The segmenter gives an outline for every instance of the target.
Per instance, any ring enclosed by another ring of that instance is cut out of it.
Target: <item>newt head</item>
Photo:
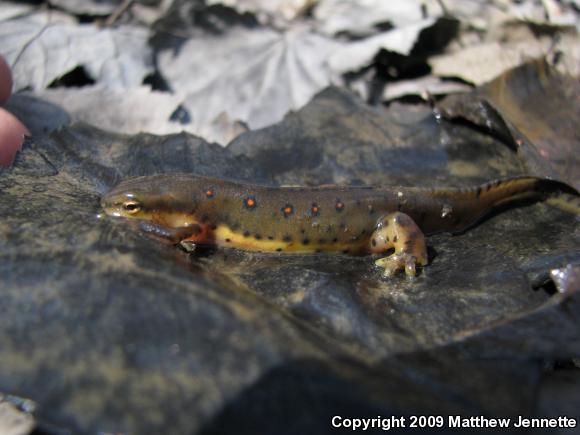
[[[189,211],[193,202],[182,205],[175,195],[176,191],[174,184],[179,181],[179,176],[174,175],[161,175],[133,178],[121,182],[109,192],[101,197],[101,206],[105,214],[110,216],[147,221],[170,228],[184,227],[197,223]]]
[[[113,194],[109,193],[101,198],[101,207],[107,215],[116,217],[135,218],[146,219],[146,210],[144,201],[140,200],[135,194],[128,192],[127,193],[117,194]]]

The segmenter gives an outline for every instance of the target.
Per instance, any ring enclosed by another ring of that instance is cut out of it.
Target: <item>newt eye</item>
[[[134,214],[138,212],[141,208],[141,204],[139,202],[132,200],[123,203],[123,207],[126,212],[130,214]]]

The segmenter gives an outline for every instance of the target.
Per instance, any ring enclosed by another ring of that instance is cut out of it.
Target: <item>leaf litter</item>
[[[168,0],[157,5],[135,2],[122,9],[122,2],[85,2],[59,0],[51,3],[61,11],[23,9],[23,5],[3,2],[9,11],[0,22],[1,53],[13,64],[16,90],[24,89],[41,94],[49,87],[59,86],[58,80],[80,67],[92,82],[105,92],[138,89],[140,103],[153,106],[159,103],[158,91],[166,93],[174,109],[150,113],[152,132],[164,131],[158,126],[171,122],[166,113],[182,110],[180,129],[225,145],[243,131],[262,128],[280,121],[286,114],[303,106],[316,94],[331,84],[348,88],[370,102],[388,101],[412,95],[422,98],[470,89],[457,80],[477,85],[487,82],[508,69],[545,54],[558,58],[560,68],[573,76],[578,75],[578,14],[573,5],[547,0],[542,2],[497,0],[479,1],[436,0],[396,2],[373,0],[289,0],[267,1],[214,0],[202,1]],[[425,31],[430,29],[429,39],[437,39],[444,31],[433,26],[443,17],[459,20],[460,28],[456,35],[426,49],[418,46]],[[92,105],[95,115],[93,120],[90,109],[73,118],[101,126],[103,106]],[[77,108],[71,95],[81,89],[71,88],[59,103],[65,111],[73,113]],[[391,71],[399,69],[401,61],[424,66],[393,75]],[[107,13],[120,12],[118,24],[102,22]],[[399,58],[389,58],[388,64],[376,61],[382,53],[395,53]],[[109,127],[121,132],[134,131],[121,128],[129,122],[115,122]],[[143,86],[150,86],[151,100],[147,103]],[[116,117],[133,117],[129,111],[121,111]],[[551,30],[537,35],[538,25]],[[142,24],[154,20],[152,27]],[[76,14],[84,14],[82,23]]]

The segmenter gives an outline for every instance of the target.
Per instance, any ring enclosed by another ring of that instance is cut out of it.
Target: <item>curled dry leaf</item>
[[[572,9],[561,4],[555,0],[541,0],[541,2],[534,2],[530,1],[517,3],[517,2],[509,6],[513,13],[518,18],[524,21],[540,24],[547,24],[564,26],[569,25],[574,25],[576,21],[576,17]]]
[[[490,26],[495,26],[507,21],[520,20],[544,24],[567,25],[575,23],[575,15],[570,7],[566,7],[552,0],[545,0],[541,2],[526,1],[517,3],[500,0],[408,0],[399,2],[379,0],[320,0],[314,11],[314,16],[321,31],[331,35],[343,33],[359,36],[369,35],[375,33],[380,25],[389,24],[395,27],[404,27],[426,18],[436,18],[444,15],[455,17],[478,28],[486,28]]]
[[[6,20],[11,19],[30,13],[33,9],[31,5],[23,4],[19,4],[11,2],[0,1],[0,23]]]
[[[479,85],[490,81],[504,72],[534,59],[543,57],[551,53],[563,53],[556,66],[560,71],[576,77],[580,71],[580,41],[577,35],[566,34],[556,42],[548,37],[509,43],[492,42],[485,44],[472,46],[454,53],[435,56],[428,60],[434,75],[445,77],[457,77],[474,84]]]
[[[152,71],[152,59],[151,50],[147,43],[148,31],[142,28],[123,26],[114,29],[100,28],[93,25],[73,24],[59,22],[53,23],[51,14],[37,14],[16,19],[4,21],[0,27],[0,54],[4,55],[13,68],[16,90],[27,88],[45,89],[51,82],[81,65],[92,79],[111,88],[123,89],[133,87],[141,84],[145,76]]]
[[[436,1],[405,0],[400,2],[379,0],[320,0],[314,11],[314,16],[321,31],[327,34],[332,35],[343,33],[360,36],[376,33],[378,25],[387,23],[399,28],[414,24],[428,17],[436,17],[441,15],[442,10]]]
[[[344,45],[333,53],[329,60],[330,65],[333,71],[338,74],[344,74],[351,71],[355,71],[369,65],[380,50],[384,49],[405,55],[409,54],[416,42],[419,35],[422,30],[433,25],[435,21],[434,19],[425,19],[410,25],[385,32],[362,40],[349,43]]]
[[[523,1],[519,2],[500,0],[489,0],[485,1],[477,0],[444,0],[444,4],[446,9],[449,13],[465,22],[480,28],[486,28],[500,25],[503,23],[516,20],[530,23],[557,25],[567,25],[573,23],[575,19],[575,15],[571,7],[562,5],[562,3],[554,0],[530,1]]]
[[[5,435],[26,435],[32,432],[35,425],[35,421],[31,415],[20,410],[12,404],[3,400],[1,393],[0,395],[0,434]]]
[[[107,15],[113,12],[122,2],[122,0],[50,0],[49,3],[54,6],[62,10],[64,10],[74,14],[93,15]]]
[[[251,12],[259,16],[264,15],[287,20],[293,20],[305,14],[307,10],[315,4],[318,0],[206,0],[206,5],[224,5],[236,9],[239,13]]]
[[[167,50],[160,53],[159,68],[174,91],[179,95],[185,95],[185,108],[190,112],[194,132],[209,140],[225,143],[233,138],[230,131],[224,131],[224,120],[244,123],[253,129],[272,124],[282,119],[288,111],[300,108],[316,93],[330,84],[333,77],[327,61],[330,56],[340,45],[337,41],[312,33],[305,27],[296,27],[283,33],[267,29],[255,29],[235,28],[224,35],[195,38],[186,41],[177,53]]]
[[[424,100],[428,100],[430,95],[445,95],[455,93],[468,92],[472,90],[471,86],[460,82],[443,80],[437,77],[430,76],[427,76],[416,79],[410,80],[402,80],[388,83],[385,87],[382,98],[384,102],[407,96],[418,96]]]
[[[180,123],[170,121],[171,116],[179,107],[180,101],[175,95],[154,91],[145,86],[124,90],[107,89],[100,84],[79,89],[61,88],[18,94],[10,101],[9,108],[21,118],[37,134],[74,122],[84,122],[99,128],[117,133],[132,134],[143,132],[155,134],[164,134],[177,133],[187,129]],[[39,123],[36,119],[38,113],[44,122]]]

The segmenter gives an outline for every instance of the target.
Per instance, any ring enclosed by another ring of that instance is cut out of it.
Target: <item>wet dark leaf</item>
[[[330,417],[341,412],[363,416],[417,414],[531,415],[543,359],[570,358],[580,352],[578,292],[567,290],[555,296],[531,286],[540,276],[578,262],[579,232],[575,217],[542,204],[508,210],[460,236],[440,235],[430,238],[431,263],[414,282],[400,276],[385,281],[367,257],[253,254],[230,250],[188,254],[137,233],[122,222],[97,218],[100,195],[125,176],[181,171],[273,184],[351,183],[461,186],[523,171],[519,157],[504,143],[463,125],[437,121],[430,109],[392,105],[387,111],[370,108],[343,91],[328,89],[301,110],[270,128],[242,135],[226,149],[185,134],[158,137],[149,135],[121,136],[78,125],[28,142],[13,168],[0,175],[0,389],[35,400],[40,427],[87,433],[110,432],[187,434],[236,432],[330,433]]]
[[[518,150],[528,168],[534,172],[564,180],[580,189],[580,158],[578,152],[580,141],[576,120],[580,118],[580,87],[576,79],[557,73],[544,62],[540,61],[531,62],[507,72],[490,83],[468,95],[450,96],[439,105],[444,115],[455,119],[462,118],[494,133]]]

